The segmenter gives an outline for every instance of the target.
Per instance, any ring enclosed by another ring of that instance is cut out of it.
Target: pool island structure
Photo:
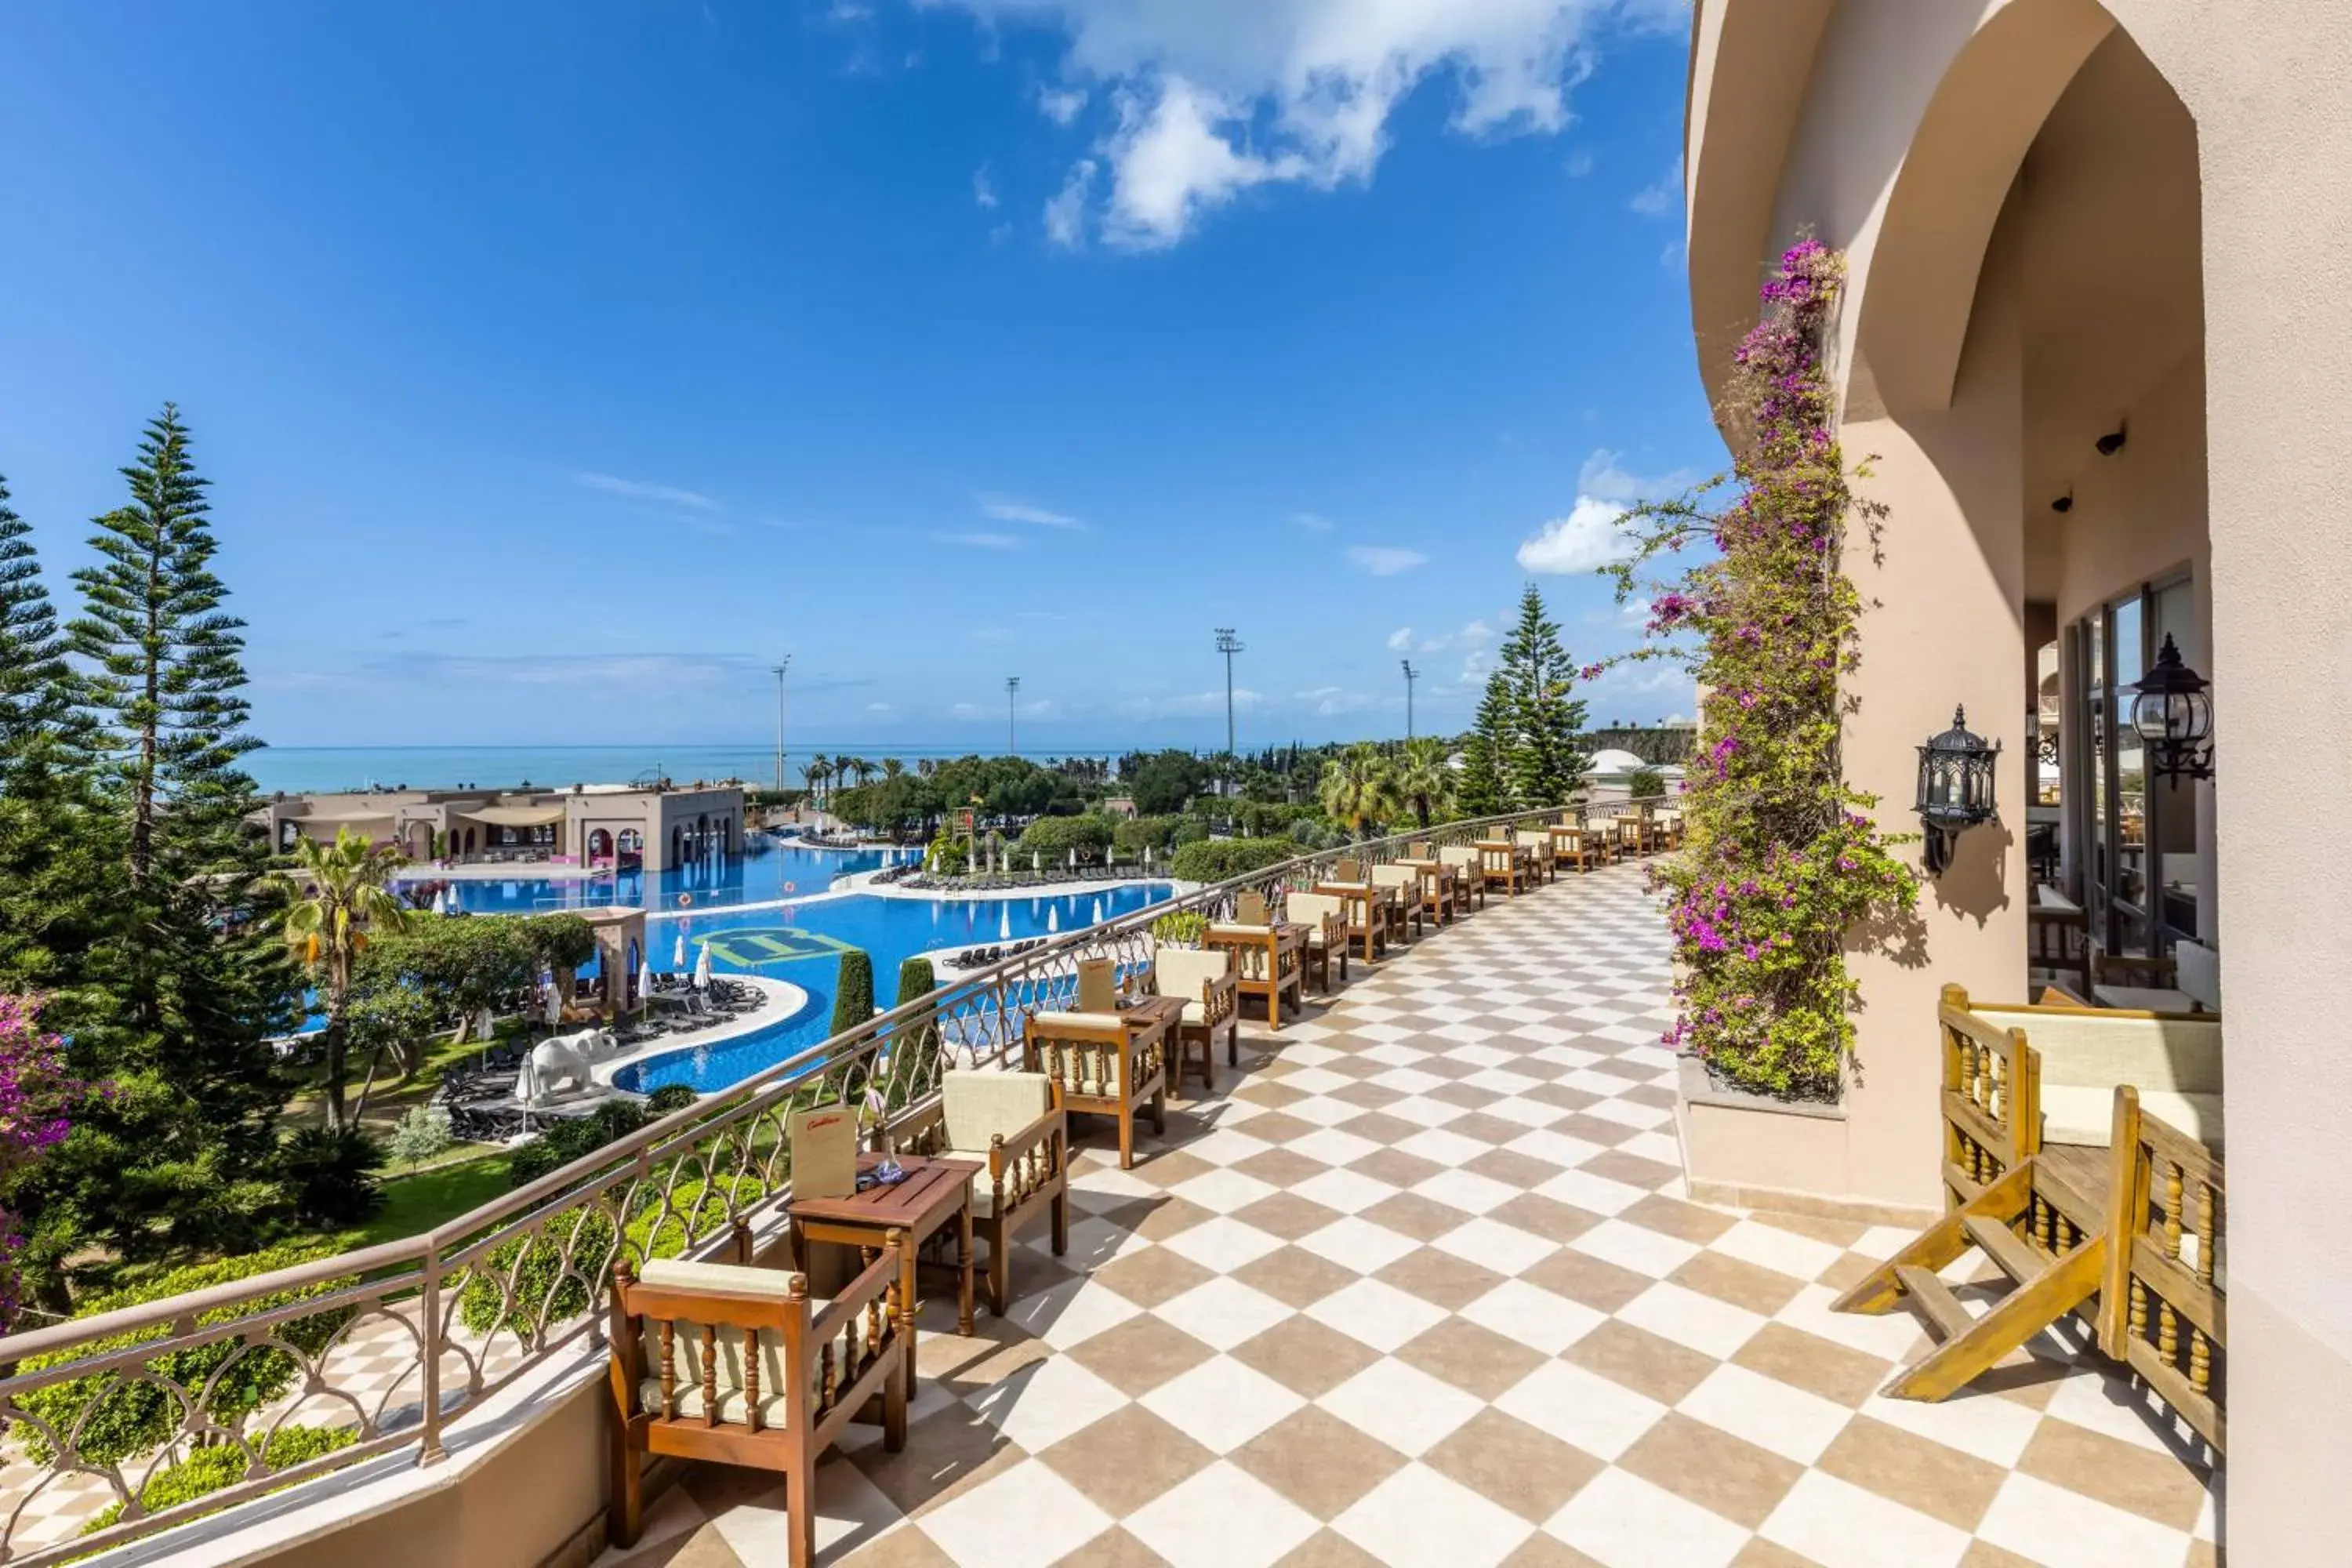
[[[744,853],[744,789],[737,783],[660,784],[581,784],[546,788],[386,789],[277,795],[248,816],[247,823],[266,833],[274,849],[285,850],[301,837],[331,843],[339,829],[395,844],[414,863],[448,867],[507,863],[658,871]]]

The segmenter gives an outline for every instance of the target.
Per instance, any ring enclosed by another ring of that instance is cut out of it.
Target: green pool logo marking
[[[751,968],[837,954],[849,951],[852,945],[824,934],[794,927],[733,929],[702,940],[702,944],[716,958],[741,967]]]

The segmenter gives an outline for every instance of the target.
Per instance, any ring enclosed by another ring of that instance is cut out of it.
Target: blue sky
[[[222,571],[247,623],[257,731],[278,744],[757,741],[772,732],[772,656],[790,649],[799,739],[982,744],[1001,732],[1004,675],[1021,675],[1024,743],[1218,742],[1224,702],[1212,627],[1239,628],[1244,742],[1402,732],[1402,656],[1421,665],[1420,728],[1459,728],[1530,565],[1582,658],[1626,647],[1635,635],[1588,569],[1624,500],[1720,461],[1689,348],[1676,169],[1686,37],[1675,0],[530,0],[375,5],[0,3],[0,464],[59,591],[147,416],[176,399],[214,485]],[[1589,690],[1596,721],[1689,711],[1688,684],[1647,666]]]

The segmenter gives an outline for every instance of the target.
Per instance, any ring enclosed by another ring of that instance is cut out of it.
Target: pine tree
[[[1569,698],[1575,671],[1561,646],[1557,624],[1549,618],[1539,590],[1531,583],[1524,590],[1519,621],[1502,647],[1502,670],[1508,687],[1510,736],[1503,762],[1511,795],[1521,805],[1540,806],[1563,804],[1586,770],[1586,760],[1578,747],[1578,733],[1583,724],[1584,705]]]
[[[128,1261],[253,1246],[284,1202],[272,1171],[274,1121],[286,1091],[267,1037],[291,1026],[299,982],[268,925],[259,879],[268,851],[242,825],[254,789],[235,761],[257,742],[246,734],[239,623],[221,612],[226,591],[208,568],[216,546],[177,411],[166,406],[126,470],[131,503],[96,521],[100,565],[76,574],[87,611],[67,629],[80,715],[70,721],[96,765],[81,868],[109,893],[101,921],[78,947],[72,974],[47,1015],[69,1041],[68,1070],[111,1087],[27,1185],[33,1262],[55,1268],[70,1253],[94,1244]]]
[[[1511,694],[1502,670],[1491,673],[1475,717],[1474,729],[1464,743],[1464,766],[1457,786],[1457,802],[1465,816],[1478,817],[1498,814],[1507,806],[1503,764],[1512,740]]]

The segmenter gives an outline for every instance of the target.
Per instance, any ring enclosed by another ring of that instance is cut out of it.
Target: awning
[[[561,822],[566,817],[566,806],[489,806],[472,811],[455,814],[466,819],[491,826],[518,827],[544,826]]]
[[[314,812],[300,816],[283,819],[301,825],[339,825],[393,821],[395,814],[389,810],[348,810],[341,812]]]

